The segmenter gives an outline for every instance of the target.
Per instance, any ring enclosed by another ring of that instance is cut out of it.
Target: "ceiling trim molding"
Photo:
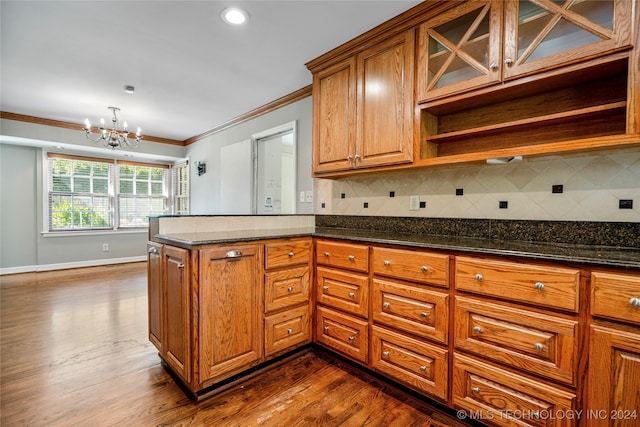
[[[190,138],[184,141],[185,146],[189,145],[207,137],[236,125],[280,108],[298,101],[312,95],[312,86],[308,85],[290,94],[264,105],[244,114],[230,120],[201,134]]]
[[[5,119],[26,122],[36,124],[76,130],[83,130],[83,125],[74,123],[25,115],[8,112],[4,111],[0,111],[0,119]],[[177,140],[146,135],[144,135],[143,140],[145,141],[161,143],[184,146],[184,142]]]

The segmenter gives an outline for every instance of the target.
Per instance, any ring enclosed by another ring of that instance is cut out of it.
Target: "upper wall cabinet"
[[[409,162],[413,161],[414,79],[414,31],[407,31],[361,51],[355,56],[315,73],[313,78],[314,126],[313,172],[320,175],[337,171]]]
[[[632,2],[627,0],[482,0],[466,2],[422,24],[419,31],[418,84],[418,101],[422,102],[530,74],[542,72],[550,69],[613,52],[631,45]]]

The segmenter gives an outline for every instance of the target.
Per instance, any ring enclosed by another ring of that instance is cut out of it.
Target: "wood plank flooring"
[[[161,364],[156,351],[147,338],[146,263],[129,264],[39,273],[0,276],[0,426],[354,426],[461,426],[465,424],[406,393],[345,363],[316,352],[305,353],[284,365],[259,375],[199,403],[191,401],[176,384]]]

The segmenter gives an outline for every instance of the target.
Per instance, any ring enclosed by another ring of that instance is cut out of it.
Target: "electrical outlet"
[[[108,252],[109,250],[109,244],[107,243],[103,243],[102,246],[102,251],[104,252]]]
[[[300,203],[304,203],[305,201],[305,192],[303,191],[301,191],[299,195],[299,201]]]
[[[311,191],[307,191],[306,194],[306,203],[312,203],[313,201],[313,192]]]
[[[419,209],[420,202],[419,200],[419,196],[415,195],[411,195],[410,198],[410,204],[409,209],[412,211],[418,211]]]

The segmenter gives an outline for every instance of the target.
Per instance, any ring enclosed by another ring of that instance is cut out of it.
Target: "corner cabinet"
[[[409,162],[413,161],[414,79],[414,31],[407,31],[366,49],[355,56],[313,73],[314,125],[313,172],[320,177],[323,173]]]
[[[312,276],[311,238],[284,238],[261,241],[196,245],[188,249],[152,242],[148,242],[149,340],[158,348],[161,359],[196,399],[214,393],[220,385],[241,377],[250,370],[256,370],[267,366],[266,362],[303,346],[311,341],[310,280]]]

